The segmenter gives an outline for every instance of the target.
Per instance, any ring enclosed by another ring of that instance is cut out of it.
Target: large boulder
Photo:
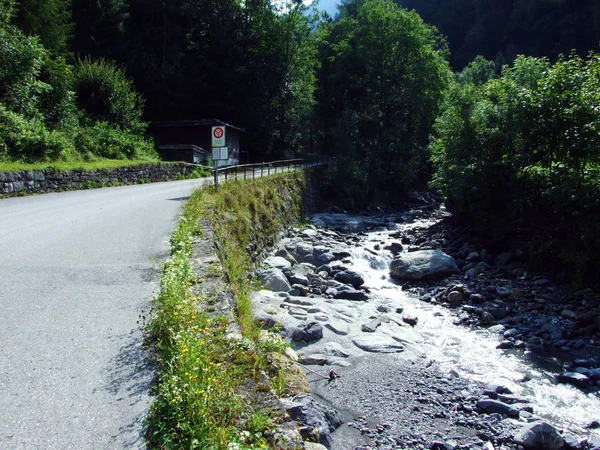
[[[257,275],[259,276],[262,282],[268,290],[276,292],[288,292],[291,290],[291,286],[283,272],[279,269],[275,268],[268,269],[257,271]]]
[[[454,258],[439,250],[423,250],[412,252],[398,254],[392,261],[390,265],[390,273],[391,277],[399,280],[416,280],[436,278],[442,278],[453,273],[457,273],[459,269]]]
[[[558,450],[562,448],[564,444],[564,439],[552,425],[539,421],[525,425],[514,437],[515,442],[521,445],[528,450]]]

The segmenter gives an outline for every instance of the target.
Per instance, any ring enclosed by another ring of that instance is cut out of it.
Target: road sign
[[[219,147],[213,147],[212,152],[212,157],[213,161],[226,160],[229,158],[228,151],[228,147],[224,147],[223,146]]]
[[[226,141],[225,128],[224,126],[213,126],[211,130],[212,143],[212,147],[223,147],[226,145]]]

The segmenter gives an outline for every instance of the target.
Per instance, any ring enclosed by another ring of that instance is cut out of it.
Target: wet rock
[[[478,261],[479,259],[479,253],[474,251],[474,252],[469,253],[467,257],[466,256],[466,261]]]
[[[600,428],[600,421],[594,420],[592,421],[586,425],[586,428],[589,429],[596,429]]]
[[[379,312],[386,313],[390,311],[390,310],[389,306],[385,305],[378,305],[377,307],[377,311]]]
[[[359,348],[367,352],[382,353],[396,353],[404,351],[404,346],[392,338],[384,336],[373,336],[363,335],[365,336],[360,336],[353,339],[353,343]]]
[[[579,386],[584,386],[590,384],[590,379],[585,375],[575,372],[565,372],[555,376],[556,380],[560,383],[565,383],[574,385]]]
[[[268,290],[276,292],[287,292],[291,290],[291,286],[287,279],[282,271],[276,268],[269,268],[271,269],[258,270],[257,273],[261,281],[266,287]]]
[[[562,448],[564,444],[564,439],[552,425],[544,422],[533,422],[523,427],[514,437],[515,442],[521,445],[527,450],[558,450]]]
[[[582,446],[579,440],[574,436],[567,434],[566,434],[562,436],[564,440],[565,444],[564,445],[566,448],[574,450],[578,450],[582,449]]]
[[[355,301],[367,301],[368,297],[364,291],[349,289],[350,290],[341,291],[337,292],[333,297],[337,299],[343,299]]]
[[[448,294],[447,299],[449,303],[453,306],[457,306],[461,305],[464,299],[463,293],[459,291],[453,291]]]
[[[398,254],[392,261],[390,265],[390,274],[393,278],[401,280],[415,280],[441,278],[459,271],[454,258],[439,250],[423,250],[410,253]]]
[[[409,316],[407,315],[402,317],[402,321],[413,327],[417,325],[418,321],[418,318],[413,316]]]
[[[506,341],[503,341],[495,347],[498,349],[510,349],[514,347],[514,343],[508,340],[504,340]]]
[[[478,408],[489,414],[496,413],[506,415],[510,417],[519,417],[519,411],[515,408],[505,403],[495,400],[481,400],[477,402]]]
[[[392,242],[392,243],[383,248],[390,251],[395,255],[399,253],[402,252],[402,251],[404,247],[403,247],[402,243],[398,242]]]
[[[333,278],[337,281],[342,282],[340,283],[348,284],[352,285],[355,289],[359,287],[364,284],[364,278],[358,272],[348,270],[341,272],[335,274]]]
[[[322,325],[317,322],[310,322],[308,323],[299,325],[299,326],[291,330],[290,333],[292,340],[299,342],[310,342],[315,341],[323,337],[323,329]]]

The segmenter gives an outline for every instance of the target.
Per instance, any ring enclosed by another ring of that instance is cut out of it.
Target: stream
[[[275,258],[291,259],[297,264],[280,268],[290,281],[290,292],[261,291],[254,299],[258,314],[277,316],[289,341],[293,343],[308,372],[313,397],[327,408],[333,408],[340,416],[329,439],[319,439],[330,449],[384,448],[519,448],[512,441],[513,434],[527,422],[540,419],[553,425],[577,445],[596,445],[600,432],[589,428],[589,424],[600,419],[600,400],[597,389],[582,390],[568,384],[557,384],[554,377],[562,371],[562,362],[553,355],[537,355],[526,349],[498,350],[502,336],[485,328],[458,325],[457,317],[462,311],[425,301],[405,283],[391,279],[389,266],[394,256],[391,249],[401,235],[414,233],[431,226],[445,216],[443,208],[431,215],[405,214],[399,221],[397,215],[375,218],[337,214],[320,214],[312,217],[316,227],[297,231],[294,236],[284,239]],[[368,292],[368,301],[360,301],[336,298],[335,290],[344,288],[322,272],[329,267],[361,274],[364,282],[357,291]],[[478,400],[498,397],[489,390],[508,395],[499,397],[518,409],[518,416],[510,419],[500,414],[483,414],[478,407]],[[297,330],[308,331],[307,322],[323,329],[321,338],[298,338]],[[324,377],[330,369],[340,376],[332,382]]]

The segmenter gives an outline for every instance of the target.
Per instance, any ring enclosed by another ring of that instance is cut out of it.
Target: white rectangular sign
[[[213,126],[211,130],[212,147],[226,147],[226,133],[225,126]]]
[[[212,152],[212,159],[215,161],[223,160],[227,160],[229,158],[228,151],[228,147],[213,147]]]

